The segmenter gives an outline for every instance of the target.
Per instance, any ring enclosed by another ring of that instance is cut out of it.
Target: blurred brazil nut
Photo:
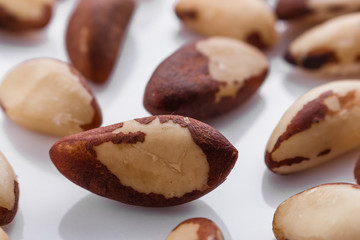
[[[199,217],[197,218],[193,218],[185,220],[175,227],[165,240],[224,240],[223,234],[217,225],[212,220],[205,218]]]
[[[245,41],[259,48],[264,49],[274,46],[277,41],[277,33],[275,27],[276,19],[274,13],[265,1],[245,0],[180,0],[175,7],[175,12],[179,19],[183,22],[185,26],[194,31],[206,36],[222,36],[234,38]]]
[[[54,0],[0,0],[0,29],[4,29],[13,31],[17,31],[35,29],[42,28],[46,26],[49,22],[51,18],[52,14],[53,5]]]
[[[172,206],[185,203],[196,199],[213,190],[224,181],[236,162],[237,156],[237,151],[226,138],[211,126],[191,118],[174,115],[164,115],[141,118],[91,130],[63,138],[54,144],[50,150],[50,157],[56,167],[63,175],[76,184],[98,195],[132,205],[160,207]]]
[[[317,22],[326,20],[334,17],[348,13],[355,12],[360,10],[360,0],[278,0],[276,6],[276,14],[279,19],[286,20],[306,22]]]
[[[280,174],[287,174],[305,170],[325,162],[338,156],[350,150],[360,146],[360,80],[341,80],[325,84],[317,87],[309,91],[295,101],[284,114],[271,135],[266,147],[265,161],[269,169],[274,172]]]
[[[72,63],[87,79],[98,83],[102,83],[108,80],[116,63],[120,50],[122,41],[126,33],[127,27],[131,18],[135,5],[134,0],[80,0],[69,21],[66,34],[66,47],[68,55]]]
[[[204,119],[218,116],[235,108],[243,103],[254,94],[261,85],[266,77],[269,69],[268,61],[262,52],[250,45],[239,40],[223,37],[211,37],[204,39],[189,43],[183,46],[162,62],[153,73],[146,87],[144,98],[144,106],[151,114],[177,114],[191,117],[199,119]]]
[[[93,94],[85,78],[72,66],[64,62],[55,59],[47,58],[39,58],[23,62],[12,68],[4,77],[0,85],[0,104],[5,113],[12,121],[21,126],[34,131],[56,136],[64,136],[97,127],[101,125],[102,119],[101,111]]]
[[[327,21],[310,29],[302,34],[293,41],[288,48],[285,54],[285,58],[288,62],[305,70],[326,75],[340,75],[342,76],[358,74],[360,73],[360,30],[358,26],[360,25],[360,13],[351,13]]]
[[[17,179],[15,174],[10,164],[2,153],[0,151],[0,226],[6,225],[13,221],[17,212],[18,208],[19,196],[19,188]],[[2,236],[6,236],[0,230],[0,239],[3,239]]]
[[[324,184],[304,191],[289,198],[279,205],[274,215],[273,222],[273,231],[277,240],[301,240],[355,240],[360,239],[360,230],[358,222],[360,215],[360,185],[345,183],[333,183],[331,184]]]

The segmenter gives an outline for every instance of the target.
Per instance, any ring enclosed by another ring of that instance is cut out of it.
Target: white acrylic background
[[[284,111],[300,96],[311,88],[336,79],[327,79],[304,73],[296,70],[283,61],[282,55],[289,41],[305,29],[301,26],[288,26],[280,21],[277,25],[280,35],[279,41],[276,47],[266,52],[271,64],[270,74],[257,93],[244,104],[230,113],[207,122],[225,135],[239,151],[239,158],[233,170],[226,181],[211,193],[197,200],[180,206],[165,208],[149,208],[130,206],[97,196],[73,184],[60,174],[49,159],[48,150],[57,139],[26,130],[12,123],[4,114],[0,114],[0,150],[4,153],[16,172],[20,186],[20,196],[19,209],[15,220],[4,228],[13,240],[64,239],[68,240],[131,239],[165,239],[172,228],[185,219],[193,217],[207,217],[216,222],[223,231],[227,240],[253,239],[258,240],[273,240],[272,227],[272,220],[275,209],[284,200],[294,194],[318,184],[330,182],[354,182],[352,171],[360,151],[353,151],[325,165],[306,172],[289,176],[277,176],[270,172],[264,164],[264,152],[267,140]],[[183,28],[173,12],[175,0],[137,0],[137,7],[128,30],[118,62],[109,82],[103,85],[90,84],[102,109],[104,119],[103,126],[149,115],[142,105],[143,94],[145,86],[155,68],[160,62],[183,44],[199,37]],[[71,0],[62,0],[57,3],[51,23],[44,31],[15,35],[0,30],[0,79],[14,66],[22,61],[38,57],[50,57],[68,61],[64,45],[64,36],[68,18],[77,1]]]

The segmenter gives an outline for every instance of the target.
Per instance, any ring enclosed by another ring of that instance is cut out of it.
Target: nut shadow
[[[61,221],[59,228],[59,232],[62,238],[68,240],[72,240],[85,239],[90,240],[107,239],[109,240],[114,239],[165,239],[172,229],[185,219],[196,217],[205,217],[210,219],[216,223],[223,232],[225,239],[231,240],[229,232],[223,222],[213,209],[200,200],[185,204],[173,207],[161,208],[154,208],[140,207],[127,205],[91,194],[83,198],[66,213]]]
[[[355,183],[354,175],[353,173],[356,161],[360,154],[360,149],[356,149],[323,164],[308,170],[301,172],[288,175],[278,175],[273,173],[267,169],[264,172],[262,182],[262,192],[265,202],[271,207],[275,209],[281,202],[294,195],[305,190],[321,184],[339,182]]]

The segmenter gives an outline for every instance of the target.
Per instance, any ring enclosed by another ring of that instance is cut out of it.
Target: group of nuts
[[[101,110],[87,80],[97,83],[105,83],[110,77],[135,6],[134,0],[80,0],[69,21],[66,36],[66,48],[72,65],[51,58],[34,59],[21,63],[8,72],[0,84],[0,104],[6,115],[14,122],[31,130],[61,137],[49,150],[50,158],[58,170],[72,182],[98,195],[132,205],[164,207],[186,203],[207,194],[225,181],[236,162],[238,151],[218,130],[198,120],[216,117],[239,106],[255,93],[265,80],[269,69],[269,63],[262,50],[272,48],[279,38],[275,26],[277,18],[294,22],[304,21],[313,24],[325,21],[305,32],[290,44],[284,56],[286,61],[305,70],[322,74],[347,76],[360,73],[360,13],[351,13],[360,10],[360,0],[279,0],[274,11],[263,0],[180,0],[175,7],[175,13],[188,29],[208,37],[183,45],[157,67],[146,86],[144,96],[144,107],[153,115],[103,127]],[[360,80],[340,80],[313,89],[298,99],[288,110],[277,125],[266,146],[265,161],[270,170],[279,174],[289,174],[310,168],[360,146]],[[274,216],[273,229],[276,239],[360,239],[359,228],[354,224],[360,215],[360,187],[354,184],[338,183],[322,185],[302,192],[283,202],[277,209]],[[53,0],[0,0],[0,28],[12,31],[21,31],[45,27],[51,17]],[[0,210],[0,226],[10,223],[15,216],[18,206],[19,190],[15,174],[6,159],[0,155]],[[195,218],[184,221],[171,232],[167,239],[224,239],[220,229],[209,219]],[[360,182],[360,162],[355,169],[356,180]],[[0,229],[0,240],[5,233]],[[248,9],[242,14],[238,14],[243,9]]]

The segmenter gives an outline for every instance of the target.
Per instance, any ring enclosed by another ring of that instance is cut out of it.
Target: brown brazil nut
[[[1,106],[6,114],[11,120],[19,125],[29,129],[47,134],[58,136],[64,136],[68,135],[100,126],[102,118],[100,109],[93,94],[92,93],[86,80],[75,68],[68,64],[58,60],[47,58],[40,58],[26,61],[16,66],[6,74],[0,86],[0,100]]]
[[[360,29],[357,28],[360,23],[360,13],[351,13],[332,19],[305,32],[293,41],[287,50],[285,58],[288,62],[297,66],[303,69],[328,75],[348,75],[360,73]]]
[[[322,85],[311,90],[295,101],[284,114],[274,130],[267,144],[265,157],[266,163],[269,169],[276,173],[285,174],[301,171],[325,162],[338,156],[350,150],[360,146],[360,80],[341,80]]]
[[[144,106],[151,114],[177,114],[202,119],[218,116],[233,109],[242,103],[254,94],[263,82],[267,74],[269,68],[267,59],[260,51],[246,43],[231,38],[219,37],[211,37],[206,39],[200,40],[186,44],[162,62],[156,69],[146,87],[144,98]]]
[[[0,155],[0,211],[0,226],[8,224],[13,220],[16,214],[18,209],[19,191],[18,183],[14,172],[11,166],[7,160],[1,152]],[[0,235],[1,237],[1,232]]]
[[[63,138],[56,142],[50,150],[50,157],[57,168],[63,175],[76,184],[96,194],[128,204],[143,206],[155,206],[162,207],[182,204],[196,199],[213,190],[224,181],[236,162],[237,156],[237,151],[222,134],[208,125],[194,119],[175,115],[161,115],[132,120],[113,125],[91,130]]]
[[[132,15],[134,7],[134,0],[81,0],[72,15],[68,24],[66,35],[66,47],[68,55],[73,65],[88,79],[98,83],[103,83],[108,79],[112,71],[117,60],[123,38]]]
[[[306,240],[313,240],[317,239],[322,240],[351,240],[360,239],[360,229],[358,223],[360,216],[360,185],[345,183],[333,183],[331,184],[324,184],[304,191],[289,198],[279,205],[274,215],[273,222],[273,231],[277,240],[297,239]]]
[[[49,23],[52,14],[53,0],[0,0],[0,28],[17,31],[41,28],[45,27]]]
[[[275,27],[276,19],[273,12],[265,2],[266,1],[240,0],[224,0],[220,1],[216,0],[180,0],[177,4],[175,10],[176,14],[181,21],[190,29],[206,36],[222,36],[240,39],[263,49],[271,47],[277,42],[277,33]]]
[[[218,240],[224,240],[223,234],[219,228],[214,222],[209,219],[200,217],[198,218],[194,218],[188,219],[182,222],[177,226],[173,230],[168,236],[166,240]]]
[[[315,22],[326,20],[334,17],[348,13],[355,12],[360,10],[360,1],[356,0],[278,0],[276,6],[276,14],[279,19],[288,20],[297,20]]]

